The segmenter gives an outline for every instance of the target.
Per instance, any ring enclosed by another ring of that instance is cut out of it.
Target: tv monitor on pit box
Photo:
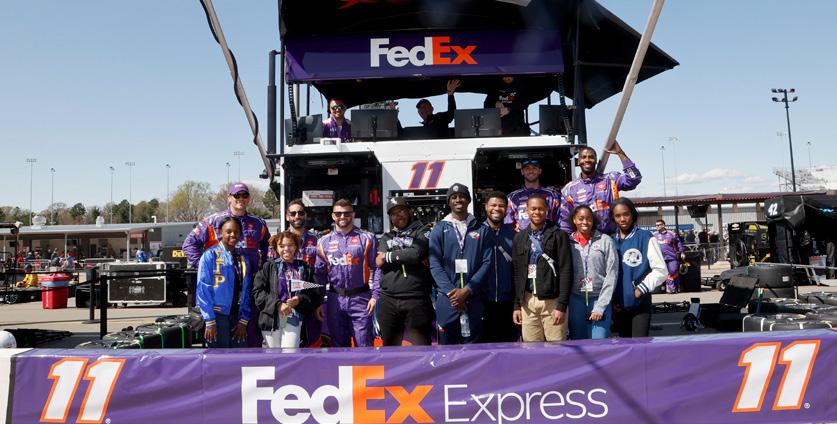
[[[351,130],[352,137],[357,141],[377,141],[381,140],[394,139],[398,137],[398,111],[386,109],[362,109],[351,111]]]
[[[501,129],[500,110],[496,108],[489,108],[485,109],[467,109],[455,111],[455,138],[489,137],[501,135]]]

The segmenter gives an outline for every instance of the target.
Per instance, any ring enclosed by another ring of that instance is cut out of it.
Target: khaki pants
[[[550,299],[540,300],[531,293],[527,292],[524,295],[524,301],[521,308],[522,320],[522,338],[524,342],[560,341],[567,339],[567,318],[561,325],[554,325],[551,313],[556,307],[557,303],[557,299]]]

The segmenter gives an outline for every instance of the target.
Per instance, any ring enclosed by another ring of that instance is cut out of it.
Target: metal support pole
[[[88,270],[86,274],[87,283],[89,284],[89,290],[88,308],[89,316],[88,320],[82,321],[83,324],[92,324],[97,323],[100,321],[95,319],[95,300],[98,299],[99,294],[97,292],[96,282],[99,280],[98,269],[94,267]]]
[[[104,337],[108,333],[107,324],[107,309],[108,305],[107,300],[107,289],[109,280],[109,276],[101,276],[99,282],[100,280],[99,291],[99,295],[98,299],[100,311],[100,339]],[[92,300],[92,289],[91,291],[91,302]]]
[[[269,154],[276,154],[276,143],[277,139],[276,132],[276,98],[275,69],[276,55],[279,53],[275,50],[269,50],[269,81],[267,89],[268,115],[267,142],[267,150]]]
[[[284,138],[286,132],[284,128],[285,112],[284,108],[285,102],[284,89],[285,91],[285,65],[286,67],[285,58],[285,47],[283,42],[280,49],[280,82],[279,86],[282,87],[283,92],[279,96],[279,120],[280,136],[282,141],[279,145],[279,154],[284,155],[285,143],[287,142]]]
[[[792,178],[792,184],[793,192],[797,191],[793,150],[791,130],[789,114],[789,109],[788,92],[784,90],[784,101],[786,112],[786,116],[788,132],[788,136],[790,157],[790,162]]]

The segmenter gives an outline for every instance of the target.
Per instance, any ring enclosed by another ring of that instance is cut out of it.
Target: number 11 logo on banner
[[[409,184],[408,189],[418,189],[422,188],[427,189],[433,189],[437,187],[440,180],[441,174],[444,168],[446,161],[435,161],[433,162],[419,161],[412,166],[412,176]],[[430,170],[426,183],[422,186],[425,174],[428,169]]]
[[[775,400],[772,407],[773,410],[786,410],[799,409],[802,405],[803,399],[813,368],[820,344],[819,340],[794,341],[780,351],[781,342],[755,343],[741,353],[738,365],[746,368],[745,373],[732,412],[755,412],[760,411],[778,358],[778,364],[785,365],[785,371],[778,388]]]
[[[88,358],[65,358],[52,365],[48,377],[54,381],[50,393],[42,412],[40,422],[62,423],[66,422],[72,402],[76,394],[83,374],[83,379],[90,381],[78,414],[77,423],[101,423],[104,419],[111,396],[125,360],[121,359],[100,359],[88,365]]]

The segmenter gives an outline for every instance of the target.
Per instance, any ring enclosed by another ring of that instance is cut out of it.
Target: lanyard
[[[585,293],[585,301],[586,305],[589,305],[589,293],[590,291],[587,287],[588,282],[592,287],[592,278],[588,276],[590,252],[593,241],[592,236],[587,240],[586,246],[582,246],[580,250],[582,261],[584,276],[579,283],[583,285],[581,288]],[[574,240],[581,246],[580,237],[576,231],[573,235]]]

